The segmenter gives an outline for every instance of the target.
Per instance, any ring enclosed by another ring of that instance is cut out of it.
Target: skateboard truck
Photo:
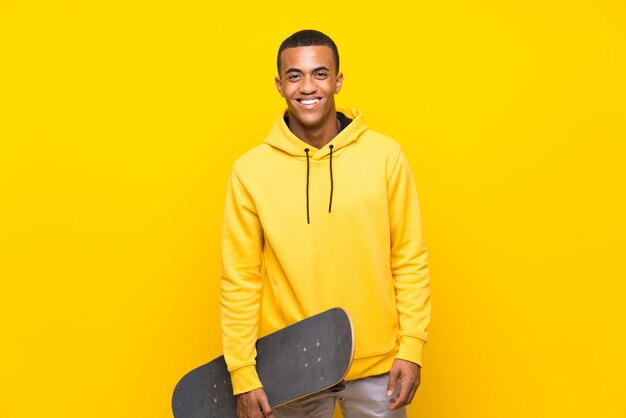
[[[339,392],[346,388],[346,384],[345,380],[342,380],[342,381],[331,387],[326,390],[329,392]]]

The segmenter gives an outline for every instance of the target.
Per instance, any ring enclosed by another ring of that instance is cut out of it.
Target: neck
[[[289,117],[288,126],[292,133],[304,142],[318,149],[320,149],[330,142],[339,133],[339,122],[336,116],[336,111],[333,110],[328,118],[318,126],[306,126],[297,122],[296,118],[292,117]]]

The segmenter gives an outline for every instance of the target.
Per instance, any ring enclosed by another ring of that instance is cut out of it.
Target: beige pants
[[[332,418],[337,400],[344,418],[407,418],[405,407],[392,411],[388,409],[389,399],[386,395],[389,374],[378,375],[346,382],[346,387],[342,390],[337,392],[323,391],[274,409],[274,417],[279,418]],[[400,382],[397,383],[396,394],[400,392]]]

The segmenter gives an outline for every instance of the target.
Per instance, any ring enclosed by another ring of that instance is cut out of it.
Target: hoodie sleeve
[[[262,280],[260,275],[263,241],[263,234],[253,200],[234,169],[227,190],[222,235],[222,266],[220,304],[220,318],[224,355],[231,377],[235,395],[253,390],[262,386],[256,371],[256,343],[260,310]]]
[[[429,270],[427,262],[427,250],[422,235],[421,215],[416,186],[409,164],[403,152],[399,149],[395,162],[391,161],[391,170],[388,177],[388,193],[391,239],[391,268],[394,282],[399,322],[399,351],[397,358],[407,360],[421,365],[423,347],[427,339],[427,328],[430,318],[429,277]]]

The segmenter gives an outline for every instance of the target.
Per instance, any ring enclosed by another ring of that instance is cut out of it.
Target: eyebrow
[[[301,69],[292,67],[288,69],[287,69],[285,73],[287,74],[292,73],[303,73],[303,71]],[[320,70],[330,71],[330,69],[328,67],[324,66],[320,66],[313,69],[313,72],[322,71]]]

